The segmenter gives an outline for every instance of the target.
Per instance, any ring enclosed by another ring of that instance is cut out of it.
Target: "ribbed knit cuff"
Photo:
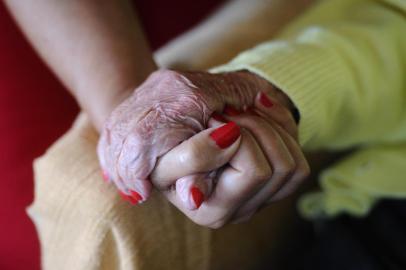
[[[344,74],[345,72],[342,61],[333,53],[327,49],[313,44],[280,42],[276,41],[261,45],[254,49],[241,54],[229,63],[209,70],[214,73],[223,72],[229,72],[239,70],[247,70],[256,74],[266,79],[287,94],[299,111],[301,116],[299,127],[299,138],[301,145],[309,149],[317,148],[323,146],[323,142],[319,140],[330,131],[333,119],[329,119],[339,108],[342,97],[343,91],[336,91],[336,89],[343,89],[348,74]]]

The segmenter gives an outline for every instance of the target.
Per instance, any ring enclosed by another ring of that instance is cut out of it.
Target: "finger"
[[[106,140],[104,134],[102,134],[99,140],[97,147],[97,151],[99,163],[102,170],[102,175],[104,180],[109,183],[112,181],[111,174],[108,170],[107,163],[105,155],[105,148],[107,147],[106,142]]]
[[[273,192],[276,192],[284,183],[287,179],[287,176],[295,169],[295,162],[289,150],[286,146],[283,140],[278,133],[268,121],[261,117],[248,113],[231,116],[227,116],[227,118],[236,122],[242,127],[248,129],[255,139],[262,150],[269,163],[272,168],[272,175],[269,180]]]
[[[194,210],[199,208],[205,198],[209,197],[212,190],[214,178],[216,174],[216,170],[208,173],[201,173],[185,176],[177,180],[176,181],[176,193],[178,197],[185,207],[190,210]],[[216,128],[223,125],[228,121],[216,113],[215,112],[209,120],[208,126]]]
[[[117,188],[119,193],[123,199],[130,202],[134,202],[134,199],[132,199],[129,189],[122,180],[119,176],[114,168],[115,168],[113,160],[113,153],[114,149],[112,149],[111,145],[108,140],[109,140],[109,131],[105,130],[102,134],[99,141],[97,149],[99,161],[102,169],[103,174],[103,178],[104,178],[106,182],[113,182]]]
[[[112,159],[114,172],[114,181],[117,187],[122,198],[128,201],[133,204],[137,204],[145,202],[150,196],[152,189],[152,184],[149,179],[135,178],[130,178],[130,176],[134,170],[128,161],[132,160],[129,152],[136,150],[131,146],[135,145],[131,142],[132,138],[128,136],[120,150],[112,150],[118,152],[110,153],[109,157],[119,157],[115,159]],[[149,160],[145,157],[141,157],[142,160],[146,160],[146,162],[152,163],[153,161]],[[144,153],[140,156],[146,156]],[[150,163],[149,166],[153,166]],[[144,173],[140,173],[141,175]]]
[[[238,207],[243,203],[251,196],[257,192],[260,187],[264,184],[265,179],[268,179],[271,174],[271,169],[268,165],[267,161],[252,135],[247,130],[242,130],[240,149],[231,159],[228,166],[218,175],[216,183],[211,194],[201,205],[199,209],[195,210],[191,210],[187,209],[179,198],[173,191],[165,191],[164,193],[169,200],[192,220],[198,224],[212,228],[218,228],[225,224],[230,218]]]
[[[241,126],[248,129],[253,135],[260,146],[266,157],[273,169],[273,172],[268,181],[257,194],[253,195],[244,205],[242,205],[233,218],[240,218],[243,216],[251,216],[261,204],[263,204],[267,199],[278,191],[289,179],[296,166],[294,157],[290,154],[290,149],[286,146],[284,141],[271,124],[271,122],[266,120],[263,118],[248,112],[232,116],[227,116],[227,118],[237,122]]]
[[[233,121],[216,128],[210,128],[203,131],[183,142],[163,156],[159,159],[155,168],[150,176],[153,183],[157,188],[164,189],[173,184],[177,179],[187,175],[203,172],[209,172],[220,167],[228,162],[238,149],[240,142],[240,128]]]
[[[212,190],[213,184],[213,179],[215,175],[215,171],[209,173],[203,173],[186,176],[181,178],[176,181],[176,192],[178,196],[184,205],[187,209],[192,210],[198,209],[205,199],[205,198],[209,197]]]
[[[195,217],[198,219],[207,215],[212,215],[212,219],[209,224],[214,227],[222,226],[231,218],[235,211],[260,189],[272,175],[272,170],[260,147],[257,143],[253,135],[248,131],[244,129],[240,149],[230,161],[228,165],[218,177],[216,185],[211,195],[202,205],[199,210],[200,216]]]
[[[264,204],[268,204],[274,201],[279,200],[291,194],[304,180],[308,175],[310,171],[309,166],[301,149],[297,142],[281,127],[274,123],[273,127],[275,128],[284,142],[295,162],[295,168],[287,177],[287,181],[275,191],[270,182],[266,185],[253,197],[245,205],[239,209],[234,217],[236,219],[244,220],[244,217],[250,216],[254,213]]]
[[[259,92],[255,99],[255,108],[258,113],[265,118],[269,118],[273,120],[286,130],[293,138],[297,139],[298,133],[297,125],[294,119],[292,114],[286,107],[281,104],[275,99],[269,95],[263,92]]]
[[[186,176],[181,178],[176,181],[176,192],[180,199],[184,204],[187,209],[192,210],[198,209],[204,200],[210,196],[214,183],[214,178],[217,171],[221,170],[220,168],[209,173],[203,173]],[[209,119],[208,126],[209,128],[222,126],[223,124],[228,123],[226,119],[217,113],[213,113],[212,117]]]
[[[300,146],[297,141],[288,134],[284,129],[277,125],[274,125],[283,139],[291,154],[295,161],[296,166],[295,171],[291,176],[290,180],[270,198],[270,203],[284,198],[288,196],[294,192],[303,182],[310,174],[310,167],[304,154]]]

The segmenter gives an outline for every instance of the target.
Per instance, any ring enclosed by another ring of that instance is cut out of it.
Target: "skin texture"
[[[310,169],[296,138],[296,125],[289,110],[276,99],[277,92],[271,91],[272,97],[267,95],[268,99],[272,101],[273,106],[269,108],[269,103],[263,103],[263,93],[259,93],[256,97],[253,106],[244,112],[231,116],[224,114],[223,118],[226,122],[232,120],[241,127],[241,137],[227,148],[220,148],[212,140],[210,134],[225,123],[212,118],[209,121],[209,128],[195,135],[174,148],[160,159],[151,176],[154,185],[162,189],[165,196],[188,217],[198,224],[212,228],[218,228],[230,222],[236,223],[249,220],[251,216],[265,206],[274,201],[279,200],[293,193],[309,174]],[[191,187],[198,186],[205,195],[205,199],[199,208],[193,206],[190,193]],[[178,157],[187,156],[187,161]],[[202,155],[210,158],[201,159]]]
[[[152,187],[149,177],[160,158],[170,150],[189,138],[207,128],[211,116],[213,112],[221,113],[227,104],[241,110],[245,109],[254,105],[257,94],[262,91],[279,95],[277,90],[265,80],[253,74],[246,72],[238,72],[222,74],[212,74],[205,72],[181,72],[166,70],[161,70],[154,73],[125,101],[114,110],[103,129],[98,147],[98,153],[102,168],[123,194],[131,195],[131,191],[135,191],[140,194],[143,202],[149,197]],[[199,183],[199,179],[212,179],[215,174],[211,173],[215,167],[203,174],[189,175],[182,175],[172,176],[172,180],[183,178],[175,185],[180,190],[189,191],[193,183]],[[185,204],[192,205],[189,194],[179,193]],[[282,123],[288,129],[292,129],[293,119],[288,111],[289,120]],[[289,106],[289,101],[281,95],[280,100],[285,106]],[[212,189],[200,184],[195,184],[202,188],[206,194]],[[166,175],[175,170],[174,167],[166,167]],[[158,182],[157,186],[164,186]],[[178,156],[183,157],[179,152]]]
[[[107,121],[102,133],[98,149],[98,153],[102,167],[122,192],[129,195],[131,190],[138,192],[145,200],[150,196],[151,186],[148,177],[156,163],[157,159],[181,142],[187,139],[205,128],[212,113],[216,111],[221,112],[226,104],[230,104],[240,108],[251,105],[257,92],[261,89],[272,87],[269,83],[247,73],[227,74],[221,74],[217,75],[204,72],[193,72],[185,73],[167,70],[161,70],[154,73],[126,100],[115,109]]]
[[[39,54],[74,96],[99,131],[104,124],[98,149],[99,156],[105,178],[115,183],[126,200],[134,202],[147,200],[153,184],[159,189],[182,211],[196,223],[211,227],[218,227],[232,220],[244,219],[260,208],[271,196],[276,200],[288,194],[282,190],[287,186],[288,191],[307,173],[297,145],[297,129],[289,110],[291,106],[289,99],[263,79],[247,72],[214,75],[202,72],[157,71],[142,86],[138,86],[157,68],[136,16],[128,0],[109,1],[83,0],[57,1],[53,0],[21,1],[5,0],[6,4],[21,28]],[[221,113],[226,104],[244,110],[252,105],[255,113],[247,112],[238,116],[225,116],[227,120],[232,120],[242,127],[240,137],[229,147],[220,150],[210,138],[209,132],[223,124],[210,118],[213,112]],[[261,110],[257,94],[260,90],[268,93],[277,101],[270,111]],[[198,208],[191,194],[192,187],[196,187],[202,192],[204,200]],[[240,23],[241,16],[234,16],[231,22],[218,21],[214,26],[220,30],[222,25]],[[258,191],[269,182],[281,184],[272,188],[272,193],[265,190],[263,195]],[[244,17],[254,13],[244,8]],[[215,38],[209,43],[220,42],[221,38]],[[217,37],[227,37],[223,33],[217,32]],[[193,49],[190,59],[194,59]],[[274,149],[269,149],[268,145],[273,145]],[[180,48],[184,55],[185,48]]]
[[[114,108],[130,95],[133,89],[142,83],[150,73],[156,69],[156,65],[130,1],[124,0],[64,0],[60,1],[50,0],[20,1],[6,0],[5,3],[22,30],[41,57],[50,67],[76,99],[80,105],[82,109],[86,111],[95,126],[99,130],[108,116]]]

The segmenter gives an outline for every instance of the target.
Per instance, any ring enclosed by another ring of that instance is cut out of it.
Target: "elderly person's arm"
[[[248,82],[261,88],[272,88],[267,81],[257,79],[255,75],[238,73],[234,76],[211,75],[217,79],[217,85],[201,87],[204,91],[195,91],[191,94],[183,91],[167,91],[175,84],[180,85],[185,82],[169,75],[177,72],[160,72],[157,81],[151,84],[152,78],[148,81],[149,85],[135,89],[155,67],[152,57],[129,1],[61,1],[42,0],[38,2],[25,4],[9,1],[5,2],[32,43],[43,58],[73,94],[83,108],[89,115],[96,128],[100,129],[108,115],[117,105],[126,100],[110,117],[102,137],[99,157],[106,176],[113,179],[125,197],[132,191],[138,191],[138,198],[147,199],[151,186],[148,181],[135,181],[145,180],[151,171],[157,158],[161,156],[179,143],[205,127],[208,118],[214,110],[221,111],[226,102],[241,108],[252,103],[253,98],[259,89],[241,85]],[[184,123],[188,118],[192,121],[182,126],[170,125],[178,117],[183,118]],[[164,99],[175,99],[179,107],[166,106]],[[118,166],[113,166],[111,162],[116,163],[116,150],[120,150]],[[255,7],[248,14],[247,18],[256,17]],[[138,140],[137,149],[132,144],[132,134]],[[225,91],[222,80],[226,80],[228,91]],[[127,169],[127,162],[133,162],[132,168]],[[122,147],[121,139],[129,145]],[[202,82],[196,75],[195,83]],[[227,12],[231,8],[225,7],[222,12]],[[193,98],[197,98],[195,103],[198,107],[193,106]],[[115,127],[110,136],[111,124]],[[204,98],[200,98],[196,95],[204,94]],[[120,129],[125,133],[114,133]],[[201,102],[208,106],[199,107]],[[251,6],[258,7],[258,1]],[[224,90],[222,95],[218,95],[220,90]],[[165,85],[165,81],[172,84]],[[158,131],[161,126],[166,127]]]
[[[321,3],[289,29],[281,40],[266,43],[239,56],[229,64],[215,70],[230,73],[219,73],[215,75],[204,73],[163,72],[155,74],[142,86],[143,90],[120,110],[112,115],[122,118],[133,104],[146,104],[136,115],[143,116],[124,126],[134,131],[124,140],[125,144],[107,143],[108,138],[120,138],[123,129],[111,123],[107,125],[99,149],[99,154],[102,158],[102,165],[113,173],[111,178],[122,180],[121,187],[141,190],[142,195],[148,194],[141,183],[146,180],[159,157],[192,134],[198,132],[206,125],[211,113],[221,112],[227,103],[240,109],[253,104],[256,94],[260,91],[275,93],[270,82],[282,89],[298,108],[302,116],[299,128],[300,143],[309,149],[322,147],[335,148],[382,142],[398,142],[405,139],[404,95],[405,91],[404,76],[405,57],[403,48],[406,41],[403,31],[405,24],[405,8],[401,1],[329,1]],[[164,87],[167,93],[164,98],[148,104],[142,92],[152,92]],[[240,70],[247,70],[256,75],[241,76]],[[152,142],[145,150],[147,137]],[[176,93],[172,100],[171,93]],[[156,121],[143,121],[147,119]]]
[[[100,128],[111,111],[137,86],[156,68],[150,51],[130,2],[126,0],[110,1],[79,0],[67,1],[42,0],[34,1],[7,1],[6,4],[25,34],[44,60],[61,80],[91,118],[96,127]]]

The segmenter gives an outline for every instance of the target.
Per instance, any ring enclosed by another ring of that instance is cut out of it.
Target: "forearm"
[[[170,43],[161,49],[155,54],[159,65],[164,67],[196,70],[205,69],[224,63],[230,60],[240,52],[248,49],[261,42],[268,40],[272,37],[285,25],[295,17],[302,13],[314,0],[291,0],[287,1],[279,0],[232,0],[226,2],[223,6],[217,9],[211,16],[189,31],[177,37],[175,41]]]
[[[5,3],[32,44],[40,55],[75,97],[81,106],[90,116],[95,126],[99,129],[113,108],[119,103],[156,68],[152,55],[130,3],[126,0],[112,1],[73,0],[65,1],[46,0],[30,1],[18,1],[6,0]]]

